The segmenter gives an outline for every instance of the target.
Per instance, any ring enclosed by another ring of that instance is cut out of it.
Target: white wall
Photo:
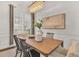
[[[9,13],[9,6],[6,4],[0,4],[0,48],[3,48],[9,45],[9,15],[8,17]]]
[[[55,38],[56,38],[64,40],[64,47],[68,47],[69,46],[69,42],[70,42],[74,39],[78,39],[79,41],[79,2],[44,2],[46,3],[44,8],[38,12],[36,14],[36,20],[40,19],[47,16],[51,16],[52,14],[52,16],[58,14],[65,13],[66,14],[65,19],[66,26],[65,24],[66,28],[64,29],[43,29],[44,35],[45,36],[47,32],[51,32],[55,33]]]
[[[9,4],[13,4],[16,5],[16,2],[2,2],[1,0],[0,5],[0,49],[5,48],[9,46]],[[19,14],[19,13],[18,12],[18,14]]]
[[[27,9],[28,5],[32,3],[33,2],[26,2],[18,1],[20,2],[16,1],[17,2],[13,1],[15,2],[11,1],[13,2],[9,1],[11,2],[5,2],[7,1],[4,2],[0,1],[0,49],[5,48],[9,46],[9,4],[13,4],[14,6],[14,20],[16,20],[18,16],[19,17],[21,18],[18,20],[21,20],[22,26],[25,22],[27,25],[28,30],[31,26],[31,20],[30,13],[28,13]],[[23,27],[20,28],[23,29]]]

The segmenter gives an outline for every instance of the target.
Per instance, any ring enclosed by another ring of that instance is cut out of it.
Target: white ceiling
[[[26,5],[26,7],[32,3],[34,1],[0,1],[0,5],[6,4],[4,5],[9,4],[13,4],[15,6],[22,6]]]
[[[23,10],[26,12],[28,12],[28,6],[34,2],[35,1],[0,1],[0,8],[3,8],[3,5],[7,5],[12,4],[15,6],[17,6],[15,7],[19,9],[18,10],[22,9]],[[62,1],[64,2],[60,1],[45,1],[45,3],[43,9],[42,9],[37,12],[42,11],[40,12],[45,12],[46,10],[46,12],[51,9],[54,10],[59,7],[63,6],[64,3],[70,3],[68,2]]]
[[[23,8],[21,9],[26,9],[27,11],[28,6],[34,2],[35,1],[0,1],[0,8],[3,4],[4,5],[12,4],[18,8],[19,7]],[[52,8],[50,7],[54,8],[58,5],[62,3],[63,2],[59,2],[51,1],[53,2],[49,1],[45,1],[44,7],[43,10],[46,10],[48,8]]]

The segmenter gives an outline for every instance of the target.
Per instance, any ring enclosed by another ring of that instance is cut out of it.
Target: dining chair
[[[72,38],[72,42],[71,40],[69,46],[68,44],[69,47],[68,48],[64,48],[60,46],[53,52],[48,56],[51,57],[79,57],[79,40],[73,39]],[[42,54],[41,56],[43,56]]]
[[[30,47],[26,44],[25,43],[24,45],[25,41],[21,39],[19,39],[20,41],[20,45],[22,49],[23,55],[23,57],[32,57],[31,51]]]
[[[14,35],[14,39],[16,44],[17,49],[16,47],[16,51],[15,58],[19,52],[20,54],[20,58],[22,55],[22,48],[20,46],[20,42],[17,37],[17,35]]]
[[[23,57],[40,57],[40,53],[39,53],[28,45],[29,44],[26,44],[24,40],[20,39],[19,38],[20,42],[20,45],[22,49],[23,55]]]
[[[54,38],[54,33],[49,33],[49,31],[46,35],[47,38],[52,39]]]
[[[17,38],[17,35],[14,35],[14,39],[17,47],[16,52],[15,58],[20,51],[20,58],[22,55],[23,52],[23,56],[26,57],[40,57],[40,54],[36,51],[28,46],[25,42],[26,41],[20,38]]]

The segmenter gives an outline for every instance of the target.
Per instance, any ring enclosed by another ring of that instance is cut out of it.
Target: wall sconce
[[[30,12],[33,13],[34,13],[39,10],[42,9],[44,5],[44,1],[36,1],[33,3],[28,7]]]

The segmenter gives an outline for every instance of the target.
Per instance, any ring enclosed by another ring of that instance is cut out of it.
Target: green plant
[[[39,20],[39,21],[35,23],[35,27],[38,27],[36,28],[41,29],[42,25],[42,20]]]

